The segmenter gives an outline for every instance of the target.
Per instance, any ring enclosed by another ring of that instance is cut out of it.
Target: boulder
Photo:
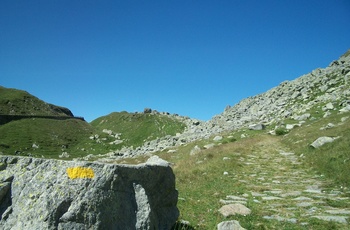
[[[218,230],[245,230],[245,228],[244,228],[240,225],[238,221],[234,220],[230,220],[232,221],[224,221],[218,224],[217,227]]]
[[[349,112],[350,110],[350,105],[348,105],[343,108],[338,111],[342,113]]]
[[[310,146],[314,148],[318,148],[327,143],[333,142],[335,140],[333,139],[335,138],[331,137],[323,136],[325,137],[320,137],[313,142]]]
[[[298,116],[294,116],[294,119],[297,120],[302,121],[306,120],[311,117],[311,114],[310,113],[306,113]]]
[[[251,130],[264,130],[265,129],[265,125],[263,124],[252,124],[247,127]]]
[[[214,147],[216,145],[213,143],[209,143],[211,144],[207,144],[203,146],[205,149],[210,149]]]
[[[137,165],[125,165],[94,163],[81,161],[70,161],[52,160],[24,157],[0,156],[1,169],[0,178],[0,229],[170,229],[178,218],[179,212],[176,206],[178,194],[175,188],[175,177],[172,170],[167,162],[157,157],[152,157],[148,162]]]
[[[224,138],[221,136],[215,136],[213,139],[213,141],[217,141],[215,142],[220,141]]]
[[[249,215],[251,212],[251,210],[244,205],[243,204],[235,203],[233,204],[229,204],[222,206],[219,210],[219,211],[224,217],[228,217],[229,216],[238,214],[241,215]]]

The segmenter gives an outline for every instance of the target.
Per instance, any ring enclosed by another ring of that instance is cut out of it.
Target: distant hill
[[[169,135],[176,135],[176,133],[181,133],[185,130],[186,125],[178,120],[170,116],[157,113],[137,113],[119,112],[115,112],[108,115],[98,118],[91,122],[91,124],[96,130],[105,131],[105,133],[110,133],[109,137],[114,137],[114,142],[116,139],[122,141],[121,146],[133,146],[135,147],[140,146],[145,142]],[[113,141],[111,138],[109,141]]]
[[[67,108],[62,107],[47,103],[23,90],[13,89],[7,88],[0,86],[0,154],[13,155],[20,155],[40,157],[56,158],[61,157],[67,159],[104,154],[118,150],[124,147],[137,147],[141,145],[145,142],[169,135],[173,135],[184,130],[186,125],[177,119],[170,117],[172,116],[158,113],[137,113],[117,112],[98,118],[89,124],[79,117],[74,117],[72,112]]]
[[[29,115],[52,116],[73,116],[73,113],[69,109],[47,103],[32,95],[25,91],[11,88],[7,88],[0,86],[0,115]]]

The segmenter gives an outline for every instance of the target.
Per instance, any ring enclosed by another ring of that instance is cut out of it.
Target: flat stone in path
[[[327,216],[312,216],[312,217],[323,220],[328,221],[332,221],[344,224],[348,224],[347,223],[348,216],[337,216],[329,215]]]
[[[219,210],[220,213],[225,217],[226,217],[238,214],[243,215],[249,215],[251,212],[251,210],[242,204],[236,203],[238,204],[229,204],[222,206]]]
[[[272,196],[264,196],[266,197],[262,197],[262,200],[268,201],[273,200],[280,200],[283,198]]]
[[[346,214],[350,215],[350,210],[340,209],[332,209],[324,211],[327,213],[336,215],[337,214]]]

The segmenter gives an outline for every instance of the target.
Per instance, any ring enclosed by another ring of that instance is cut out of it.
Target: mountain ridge
[[[259,125],[262,127],[269,127],[270,134],[275,134],[277,130],[282,129],[287,133],[286,125],[301,125],[307,119],[314,119],[322,116],[326,116],[336,110],[350,110],[350,89],[349,85],[350,71],[350,50],[348,50],[337,60],[332,61],[327,68],[319,68],[312,71],[291,81],[284,81],[277,86],[263,93],[243,99],[235,105],[226,107],[222,113],[215,116],[210,121],[201,121],[193,118],[152,111],[151,115],[163,116],[184,124],[186,128],[179,132],[159,136],[155,135],[153,139],[143,138],[144,142],[136,145],[123,146],[123,149],[98,148],[102,155],[110,158],[131,157],[159,151],[183,145],[201,139],[207,139],[214,135],[250,126]],[[0,112],[5,111],[9,113],[40,114],[44,113],[59,114],[66,116],[73,115],[69,109],[48,104],[33,96],[33,99],[28,100],[28,92],[18,90],[21,96],[14,99],[20,104],[16,105],[4,97],[0,101],[3,106]],[[131,122],[133,116],[138,116],[143,113],[127,113]],[[101,145],[108,146],[100,139],[94,140],[94,136],[91,140],[99,142]],[[41,106],[31,106],[37,100]],[[26,108],[30,107],[28,111],[23,111],[22,107]],[[1,87],[1,93],[7,88]],[[108,115],[95,119],[96,121]],[[87,150],[84,146],[79,148]],[[27,105],[23,103],[27,101]],[[90,124],[94,124],[93,120]]]

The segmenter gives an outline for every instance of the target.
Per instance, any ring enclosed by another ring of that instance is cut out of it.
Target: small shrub
[[[275,131],[276,135],[280,136],[283,135],[287,134],[288,132],[289,131],[284,128],[277,128]]]

